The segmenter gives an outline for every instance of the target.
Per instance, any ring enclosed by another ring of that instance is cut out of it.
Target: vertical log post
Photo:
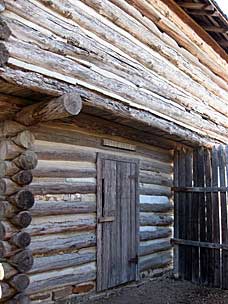
[[[23,188],[32,181],[32,175],[31,170],[35,168],[37,164],[37,159],[36,155],[31,149],[35,139],[32,133],[23,125],[14,121],[5,121],[0,124],[0,161],[2,172],[0,176],[0,197],[2,198],[0,202],[0,248],[0,282],[0,303],[18,303],[18,298],[29,303],[29,298],[23,293],[29,284],[29,278],[25,273],[31,269],[33,263],[32,252],[27,248],[30,243],[30,235],[22,230],[31,223],[31,216],[29,209],[34,205],[34,198],[32,193]],[[7,237],[7,226],[13,227],[13,234]]]

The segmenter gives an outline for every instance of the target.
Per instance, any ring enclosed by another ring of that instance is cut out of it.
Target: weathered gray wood
[[[23,148],[20,147],[16,145],[16,144],[9,140],[4,140],[0,142],[0,158],[4,160],[11,160],[15,158],[19,155],[24,151]]]
[[[152,269],[154,269],[167,266],[167,265],[171,264],[172,260],[172,256],[171,251],[163,251],[165,252],[160,252],[149,255],[142,257],[140,257],[139,261],[139,265],[140,271]]]
[[[16,165],[18,167],[24,170],[30,170],[34,169],[37,165],[38,161],[37,154],[36,156],[35,152],[28,150],[26,150],[18,157],[13,161]]]
[[[13,266],[8,263],[4,262],[3,261],[0,265],[1,265],[0,270],[0,275],[2,279],[7,280],[8,280],[18,273],[18,272]]]
[[[91,183],[63,183],[47,182],[45,183],[32,183],[31,185],[27,186],[30,191],[34,194],[36,195],[43,194],[70,194],[79,193],[83,194],[88,193],[95,193],[96,189],[95,185]]]
[[[11,136],[15,136],[16,135],[20,132],[24,131],[26,128],[25,126],[21,125],[21,124],[11,120],[7,120],[0,122],[0,137],[2,138]],[[2,32],[1,33],[2,35]]]
[[[88,263],[81,266],[74,267],[68,268],[61,270],[49,272],[48,278],[45,273],[41,274],[35,274],[30,276],[31,283],[26,292],[29,294],[32,294],[47,290],[53,290],[54,288],[67,286],[76,284],[96,279],[96,267],[94,262]]]
[[[29,296],[23,293],[18,293],[20,294],[16,294],[13,298],[9,300],[7,304],[18,304],[16,303],[25,304],[30,304],[31,302]]]
[[[139,255],[142,256],[149,255],[156,252],[161,252],[166,250],[171,249],[170,239],[159,239],[159,240],[155,240],[143,242],[140,242],[139,251]]]
[[[20,231],[22,232],[19,232],[13,235],[9,241],[11,244],[16,246],[20,248],[24,248],[28,246],[29,246],[30,242],[31,242],[31,238],[29,234],[26,232],[24,231]]]
[[[89,202],[59,201],[36,201],[35,204],[31,210],[32,217],[33,216],[44,216],[70,214],[90,213],[94,213],[96,210],[96,203],[94,202]]]
[[[14,194],[21,190],[22,188],[21,186],[11,180],[12,179],[6,178],[2,178],[0,181],[0,192],[2,195],[6,195],[9,196]]]
[[[19,292],[21,292],[25,290],[29,285],[29,279],[28,275],[24,274],[19,274],[13,277],[9,280],[9,284],[16,290]]]
[[[22,211],[20,212],[11,218],[10,221],[16,226],[20,228],[25,228],[29,226],[32,220],[32,216],[30,212],[28,211]]]
[[[28,149],[32,147],[35,141],[35,137],[34,136],[30,131],[26,130],[19,133],[13,138],[12,139],[15,143],[23,148]]]
[[[19,209],[26,210],[32,208],[32,207],[34,204],[34,197],[32,193],[30,191],[26,190],[21,190],[16,194],[10,197],[9,196],[9,201],[13,204]]]
[[[172,233],[172,229],[168,227],[163,227],[155,226],[157,227],[149,226],[143,226],[141,227],[140,228],[140,239],[141,241],[145,241],[162,238],[166,238],[170,237]]]
[[[96,260],[96,252],[94,247],[90,247],[92,248],[87,248],[78,250],[77,252],[46,256],[35,257],[33,266],[29,273],[40,273],[55,270],[61,269],[65,269],[68,267],[72,267],[91,262]]]
[[[77,115],[81,111],[82,105],[82,101],[80,96],[76,93],[70,93],[61,96],[50,101],[46,101],[26,107],[16,115],[16,120],[25,125],[33,125],[41,121],[46,121],[63,118],[73,115]]]
[[[173,217],[169,215],[165,214],[161,214],[157,213],[157,214],[146,212],[141,212],[140,215],[140,225],[143,226],[151,225],[152,226],[164,226],[171,225],[173,222]]]
[[[3,21],[1,17],[0,20],[0,39],[3,40],[7,40],[11,34],[11,31],[7,25],[7,24],[4,20]],[[1,5],[2,9],[4,8],[3,4],[2,7]],[[1,64],[4,63],[6,62],[1,62]]]
[[[22,186],[28,185],[32,182],[33,176],[31,171],[29,170],[23,170],[19,172],[12,176],[11,179],[19,185]]]
[[[26,249],[16,254],[9,259],[10,263],[21,272],[25,272],[29,271],[32,267],[33,263],[33,259],[32,254],[30,250]]]
[[[65,234],[53,234],[53,235],[33,237],[31,243],[30,248],[34,254],[50,254],[52,253],[72,250],[76,250],[82,248],[84,248],[97,245],[96,244],[96,236],[94,231],[89,231],[91,232],[78,232],[80,233],[74,232],[74,233],[69,235],[69,234],[63,235]]]

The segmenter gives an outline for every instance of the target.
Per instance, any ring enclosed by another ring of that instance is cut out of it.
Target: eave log
[[[82,108],[82,101],[80,95],[75,93],[69,93],[53,99],[52,100],[38,103],[28,106],[21,110],[16,116],[16,120],[21,123],[27,126],[33,125],[39,122],[44,122],[53,120],[60,119],[79,114]]]

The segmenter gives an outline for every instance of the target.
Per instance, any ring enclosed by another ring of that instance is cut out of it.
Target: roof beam
[[[226,28],[215,26],[211,26],[201,25],[204,29],[205,30],[208,32],[221,33],[223,34],[228,33],[228,28]]]
[[[179,6],[181,6],[183,8],[190,9],[194,9],[209,10],[214,10],[214,7],[212,5],[200,3],[186,2],[178,2]]]

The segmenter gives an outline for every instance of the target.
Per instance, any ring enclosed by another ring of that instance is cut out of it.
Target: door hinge
[[[139,261],[138,256],[135,257],[130,259],[129,258],[129,263],[133,263],[138,264],[138,259]]]

